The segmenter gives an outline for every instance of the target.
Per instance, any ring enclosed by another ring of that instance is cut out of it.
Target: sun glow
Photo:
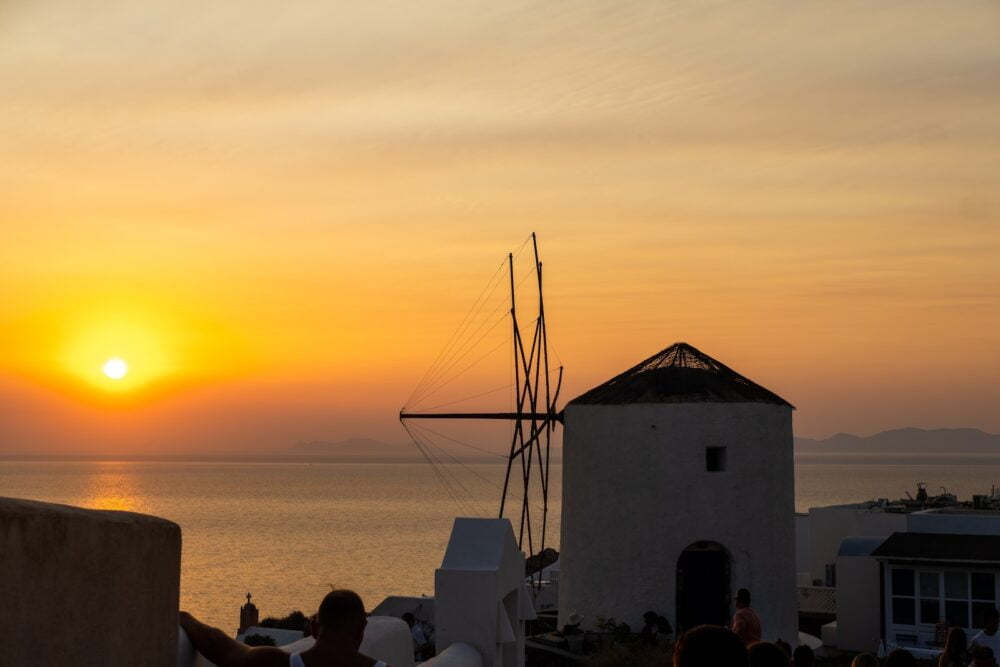
[[[76,330],[64,352],[64,363],[68,371],[82,379],[107,391],[131,393],[135,390],[163,380],[171,375],[174,369],[170,361],[171,355],[167,348],[169,340],[164,329],[143,322],[141,318],[129,319],[119,317],[89,324]],[[94,368],[100,369],[101,373],[94,375]]]
[[[115,357],[106,361],[102,368],[104,375],[113,380],[119,380],[123,378],[127,375],[129,368],[127,363],[121,358]]]
[[[240,333],[191,307],[148,290],[142,294],[118,293],[113,286],[96,285],[87,296],[74,293],[48,298],[53,303],[43,311],[37,311],[5,328],[0,324],[0,349],[11,352],[8,368],[18,375],[79,402],[117,410],[146,405],[191,389],[245,374],[258,366]]]

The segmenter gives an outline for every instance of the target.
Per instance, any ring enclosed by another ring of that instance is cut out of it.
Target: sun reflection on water
[[[92,476],[80,502],[82,506],[94,509],[140,512],[147,511],[146,503],[131,468],[134,464],[123,462],[100,462],[98,471]]]

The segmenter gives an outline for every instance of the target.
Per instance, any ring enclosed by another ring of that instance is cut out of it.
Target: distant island
[[[864,437],[846,433],[839,433],[823,440],[795,437],[795,453],[811,455],[855,455],[978,456],[1000,456],[1000,435],[987,433],[979,429],[969,428],[924,429],[909,427],[884,431]]]
[[[307,461],[337,463],[423,463],[427,459],[413,442],[390,443],[371,438],[358,437],[341,440],[315,440],[301,441],[273,449],[260,451],[206,450],[151,454],[145,453],[98,453],[27,451],[4,451],[0,442],[0,460],[51,460],[206,461]],[[926,459],[948,457],[967,458],[1000,457],[1000,435],[973,428],[924,429],[908,427],[883,431],[869,436],[840,433],[824,439],[794,437],[794,454],[819,462],[837,463],[839,459],[871,460],[880,456],[888,462],[903,462],[907,456]],[[503,445],[496,445],[499,456],[469,449],[448,441],[435,443],[431,448],[431,455],[443,464],[464,463],[506,463],[502,453]],[[562,446],[553,446],[551,453],[553,463],[560,464],[562,459]]]
[[[351,438],[346,440],[332,441],[320,440],[302,441],[295,443],[288,448],[287,454],[319,458],[326,460],[348,462],[420,462],[425,460],[416,446],[412,443],[388,443],[370,438]]]
[[[808,456],[821,455],[825,457],[846,456],[948,456],[1000,456],[1000,435],[987,433],[976,428],[924,429],[909,427],[883,431],[870,436],[839,433],[825,439],[795,437],[795,453]],[[338,441],[315,440],[295,443],[286,452],[291,455],[341,462],[421,462],[426,460],[413,442],[389,443],[369,438],[353,438]],[[448,444],[447,451],[464,462],[495,463],[503,460]],[[557,463],[561,459],[561,447],[554,447],[552,455]],[[446,463],[451,460],[439,452],[432,451]]]
[[[317,440],[296,442],[287,450],[287,454],[296,457],[306,457],[332,462],[379,463],[400,463],[425,462],[426,458],[413,442],[397,443],[389,443],[370,438],[351,438],[346,440],[334,441]],[[431,448],[431,455],[447,464],[457,459],[465,463],[490,463],[505,462],[505,459],[475,451],[470,451],[460,446],[444,442],[446,454],[441,451],[441,443],[436,443]]]

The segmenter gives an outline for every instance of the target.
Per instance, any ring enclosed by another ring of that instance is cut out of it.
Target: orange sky
[[[712,3],[490,3],[466,2],[393,3],[157,2],[130,0],[87,7],[77,2],[5,3],[0,12],[0,451],[155,452],[280,449],[297,440],[366,436],[403,441],[395,415],[507,251],[537,231],[545,264],[551,340],[565,367],[568,399],[677,340],[687,340],[796,404],[796,430],[807,437],[905,426],[973,426],[1000,433],[1000,6],[993,2]],[[495,368],[476,368],[451,390],[491,389],[507,363],[498,355]],[[100,375],[100,364],[113,355],[128,359],[131,373],[118,384]]]

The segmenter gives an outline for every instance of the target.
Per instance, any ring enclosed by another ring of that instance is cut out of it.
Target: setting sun
[[[103,366],[103,373],[109,378],[113,380],[121,380],[128,372],[128,365],[123,359],[115,357],[108,360]]]

